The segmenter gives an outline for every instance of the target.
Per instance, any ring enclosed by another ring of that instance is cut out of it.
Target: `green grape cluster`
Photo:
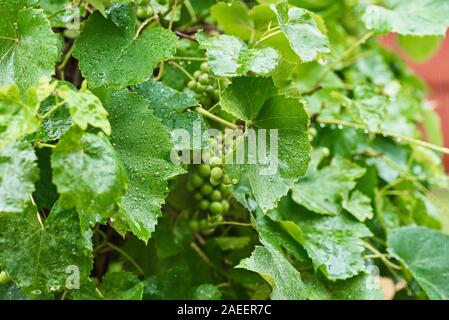
[[[136,3],[137,4],[136,11],[137,18],[142,21],[147,19],[154,15],[154,11],[151,5],[149,4],[149,0],[137,0]]]
[[[207,63],[202,63],[199,70],[195,71],[193,75],[194,79],[190,80],[187,85],[189,89],[195,93],[194,97],[200,102],[203,107],[207,107],[218,101],[219,97],[219,92],[216,78],[212,74],[210,69]]]

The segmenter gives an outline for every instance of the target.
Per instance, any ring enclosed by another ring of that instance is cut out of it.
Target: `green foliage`
[[[426,99],[426,87],[396,55],[380,47],[375,33],[398,32],[400,46],[414,59],[422,61],[435,52],[449,24],[449,6],[446,0],[376,1],[289,0],[251,1],[130,1],[0,0],[0,263],[0,299],[74,299],[117,300],[163,299],[382,299],[385,295],[378,276],[396,284],[395,299],[449,299],[447,206],[443,195],[449,184],[439,153],[449,153],[442,145],[441,124]],[[253,133],[267,131],[265,155],[270,161],[254,161]],[[80,30],[73,30],[69,20],[80,9]],[[214,136],[193,138],[197,130],[216,129]],[[174,141],[178,128],[191,135],[185,142]],[[177,163],[190,157],[195,163]],[[235,162],[243,154],[243,163]]]

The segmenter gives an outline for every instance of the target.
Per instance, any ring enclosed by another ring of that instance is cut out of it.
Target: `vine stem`
[[[17,42],[18,40],[17,38],[13,38],[9,37],[0,36],[0,40],[7,40]]]
[[[192,61],[207,61],[207,59],[202,57],[188,57],[177,56],[170,58],[169,61],[171,60],[175,60]]]
[[[63,70],[64,70],[72,55],[75,47],[73,44],[71,47],[64,56],[64,57],[61,63],[58,67],[57,70],[61,73],[61,77],[63,81],[65,77]]]
[[[408,142],[408,143],[418,145],[425,148],[445,154],[449,154],[449,148],[444,147],[435,145],[421,140],[401,135],[388,131],[371,130],[365,125],[355,123],[347,121],[335,119],[326,119],[318,118],[316,121],[319,123],[324,124],[337,125],[345,127],[350,128],[365,130],[369,130],[369,132],[379,135],[382,135],[386,137],[390,137],[398,140]]]
[[[174,18],[176,9],[178,4],[178,0],[175,0],[175,1],[172,8],[171,15],[169,23],[168,28],[170,31],[172,30]]]
[[[255,226],[251,223],[245,223],[233,221],[224,221],[216,225],[230,225],[246,227],[250,227],[255,228]]]
[[[64,105],[65,101],[66,100],[62,101],[58,103],[54,106],[41,117],[42,120],[47,118],[53,113],[60,107],[63,105]]]
[[[388,255],[384,254],[379,251],[367,241],[361,240],[363,246],[374,254],[373,257],[380,258],[385,265],[393,269],[400,270],[401,270],[401,267],[389,261],[387,257],[389,257]]]
[[[257,41],[255,42],[254,47],[258,46],[260,43],[268,39],[281,33],[282,32],[281,30],[277,30],[264,36]],[[272,31],[271,29],[270,31]]]
[[[57,147],[56,146],[51,144],[43,143],[38,141],[36,145],[39,148],[49,148],[53,149]]]
[[[190,1],[191,0],[185,0],[184,3],[185,6],[188,12],[191,17],[192,21],[197,21],[198,19],[198,18],[192,5]]]
[[[328,65],[326,69],[320,77],[316,82],[314,87],[315,88],[310,91],[314,92],[318,87],[319,89],[320,84],[335,67],[341,62],[345,59],[354,51],[362,45],[370,38],[374,35],[374,31],[370,31],[366,34],[355,43],[349,48],[338,58]]]
[[[137,30],[135,34],[134,39],[137,39],[140,34],[145,27],[152,21],[156,19],[156,16],[152,16],[141,23]]]
[[[138,265],[136,261],[124,251],[120,248],[109,242],[108,241],[107,246],[116,251],[127,259],[137,270],[141,276],[145,276],[145,273],[142,268]]]
[[[197,253],[204,262],[204,263],[217,272],[229,280],[230,278],[228,274],[223,270],[216,266],[209,258],[194,241],[190,245],[193,250]]]
[[[204,116],[222,125],[231,129],[236,130],[238,129],[238,126],[219,117],[213,114],[201,107],[197,107],[195,110],[195,111]]]
[[[195,80],[192,74],[191,74],[184,68],[180,65],[174,61],[169,61],[168,63],[173,66],[177,68],[178,69],[191,80]]]
[[[54,17],[66,11],[66,8],[65,8],[58,10],[48,15],[46,18],[49,20]]]

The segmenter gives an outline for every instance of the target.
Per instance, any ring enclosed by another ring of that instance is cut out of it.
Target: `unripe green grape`
[[[217,186],[221,184],[221,180],[217,180],[211,177],[210,177],[209,181],[212,186]]]
[[[239,184],[239,179],[235,178],[231,180],[231,183],[235,185]]]
[[[199,209],[205,211],[209,209],[210,205],[210,204],[209,200],[205,199],[204,199],[200,201],[198,205]]]
[[[223,211],[223,206],[221,202],[215,201],[210,204],[209,211],[214,215],[218,215],[222,213]]]
[[[209,78],[208,74],[204,73],[199,77],[199,82],[204,85],[207,85],[209,82]]]
[[[2,271],[1,273],[0,271],[0,284],[5,284],[10,281],[10,278],[6,272]]]
[[[215,190],[211,193],[210,198],[213,201],[218,201],[222,200],[222,194],[219,190]]]
[[[199,78],[202,74],[202,72],[198,70],[194,72],[193,76],[195,79],[199,79]]]
[[[197,188],[201,187],[204,183],[204,179],[202,178],[197,174],[193,174],[191,177],[191,183],[193,186],[193,187]]]
[[[197,82],[195,80],[191,80],[190,82],[189,80],[187,87],[188,85],[188,88],[192,90],[196,90],[197,86]]]
[[[224,220],[222,215],[217,215],[215,218],[215,222],[219,224]]]
[[[193,182],[189,181],[186,183],[186,189],[188,192],[192,192],[196,189],[195,188],[192,183]]]
[[[137,4],[143,6],[147,5],[149,2],[149,0],[137,0]]]
[[[201,64],[200,69],[203,72],[208,73],[210,72],[210,68],[208,64],[208,63],[205,62]]]
[[[228,201],[226,200],[222,200],[223,212],[228,212],[230,209],[230,205]]]
[[[199,192],[195,192],[194,197],[195,200],[198,201],[202,200],[204,198],[202,194]]]
[[[202,230],[207,229],[209,228],[209,224],[207,220],[205,219],[201,219],[199,222],[199,228]]]
[[[212,193],[213,189],[212,185],[208,183],[207,183],[203,184],[203,185],[200,190],[203,195],[206,196],[207,196]]]
[[[208,94],[212,94],[213,95],[215,91],[215,90],[214,86],[210,85],[207,85],[206,90],[206,91]]]
[[[217,140],[212,137],[210,137],[208,142],[210,147],[214,147],[217,143]]]
[[[214,97],[218,99],[220,95],[220,91],[217,89],[215,89],[214,93]]]
[[[221,185],[220,183],[219,189],[224,197],[225,197],[230,194],[230,190],[227,186],[222,183]]]
[[[198,172],[200,175],[201,176],[205,178],[209,178],[211,173],[211,167],[209,165],[205,164],[200,164],[198,168]]]
[[[202,93],[204,93],[206,91],[206,87],[202,84],[197,82],[196,88],[197,92]]]
[[[230,176],[228,174],[224,174],[223,179],[222,179],[224,184],[226,185],[230,185],[232,182]]]
[[[193,232],[195,233],[199,231],[200,227],[200,225],[198,221],[194,220],[193,220],[189,222],[189,229]]]
[[[141,20],[147,19],[149,16],[147,10],[147,8],[140,6],[137,9],[136,14],[138,19]]]
[[[208,96],[204,96],[202,97],[201,97],[200,101],[201,105],[205,106],[209,106],[212,102],[212,101]]]
[[[211,177],[216,180],[220,180],[223,176],[223,170],[219,167],[214,167],[213,169],[212,167],[211,173]]]
[[[328,148],[324,147],[322,150],[322,152],[324,156],[324,157],[328,157],[330,154],[330,150]]]
[[[221,158],[219,158],[215,156],[213,157],[211,157],[209,163],[210,161],[210,166],[213,167],[217,167],[221,165],[222,163],[222,162]]]

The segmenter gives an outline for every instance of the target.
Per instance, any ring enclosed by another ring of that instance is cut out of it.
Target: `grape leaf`
[[[394,257],[403,263],[426,293],[430,299],[439,300],[445,300],[449,299],[449,275],[447,271],[449,264],[449,259],[447,253],[449,249],[449,236],[433,230],[417,226],[408,226],[395,229],[390,234],[388,238],[388,252]]]
[[[277,210],[284,220],[280,222],[284,227],[298,242],[304,246],[316,269],[321,271],[329,280],[340,280],[350,278],[366,270],[365,263],[362,255],[364,247],[360,239],[364,237],[369,237],[373,235],[365,225],[354,221],[341,214],[334,216],[318,216],[303,210],[286,196],[281,201]]]
[[[208,37],[202,33],[197,33],[197,38],[201,48],[206,49],[206,53],[209,60],[210,67],[214,74],[218,76],[229,77],[251,74],[262,76],[268,76],[274,71],[278,63],[279,57],[277,51],[271,48],[255,49],[248,49],[247,45],[236,37],[227,35],[221,35],[212,37]]]
[[[88,279],[93,263],[91,238],[93,233],[89,229],[80,234],[80,223],[76,211],[62,209],[57,203],[52,210],[48,218],[42,223],[34,206],[30,204],[21,214],[13,213],[0,217],[0,242],[3,248],[0,253],[0,265],[13,279],[17,284],[28,292],[35,294],[59,291],[65,287],[67,279],[71,274],[71,269],[78,268],[80,279]]]
[[[369,129],[374,131],[378,130],[381,125],[385,121],[388,99],[387,97],[376,92],[377,91],[370,86],[366,85],[362,85],[354,87],[354,97],[353,110],[355,119],[361,121],[366,124]]]
[[[118,155],[106,137],[102,132],[96,134],[83,132],[80,128],[74,126],[63,135],[53,152],[51,160],[53,171],[53,181],[58,191],[63,197],[65,206],[75,206],[80,215],[81,225],[83,229],[113,215],[117,212],[122,197],[125,193],[128,181],[125,169]]]
[[[391,5],[391,9],[373,5],[368,7],[362,19],[365,25],[368,29],[373,30],[378,33],[383,33],[394,32],[403,35],[415,35],[420,36],[439,35],[444,36],[449,25],[449,3],[444,0],[417,0],[413,1],[405,0],[388,1]]]
[[[24,101],[21,97],[21,93],[18,87],[15,84],[0,88],[0,149],[9,143],[37,130],[39,125],[39,121],[37,117],[37,112],[40,105],[32,102],[33,99],[29,96]]]
[[[69,108],[64,104],[58,108],[49,115],[44,119],[42,120],[41,124],[37,133],[37,139],[41,142],[47,143],[46,142],[59,140],[64,133],[69,130],[73,123]],[[56,106],[60,101],[56,96],[52,96],[43,101],[39,109],[39,114],[42,115],[56,107]]]
[[[134,274],[127,272],[109,272],[103,277],[100,285],[97,288],[93,280],[89,279],[86,282],[82,283],[80,289],[71,291],[71,296],[76,300],[141,300],[143,293],[143,284]]]
[[[175,53],[177,42],[177,37],[167,29],[157,28],[148,29],[136,37],[137,20],[132,6],[121,4],[115,4],[116,15],[110,14],[109,20],[105,18],[99,13],[95,13],[90,16],[80,36],[76,41],[73,54],[80,62],[80,68],[84,77],[88,80],[90,87],[95,88],[102,86],[121,88],[139,83],[150,78],[155,67],[158,63],[169,58]],[[121,18],[112,19],[115,15]]]
[[[305,9],[294,7],[289,9],[287,1],[283,0],[271,6],[272,10],[276,13],[278,22],[281,30],[285,35],[289,41],[291,47],[303,62],[309,62],[315,60],[318,56],[320,54],[330,53],[329,42],[327,38],[320,30],[312,15]]]
[[[267,140],[277,140],[267,143],[265,152],[267,160],[259,155],[256,164],[250,164],[249,155],[254,152],[254,146],[248,147],[248,137],[238,145],[235,152],[225,158],[225,168],[232,178],[242,179],[243,176],[248,180],[255,199],[260,207],[264,212],[275,207],[276,202],[290,190],[299,177],[305,174],[310,158],[310,147],[308,139],[308,127],[309,119],[302,103],[296,99],[279,96],[272,96],[264,105],[261,110],[248,124],[257,130],[267,130]],[[244,164],[238,164],[234,159],[234,154],[244,154],[248,151],[248,157]],[[261,146],[260,138],[257,147],[260,152],[264,151]],[[263,132],[258,131],[257,135]],[[256,154],[252,154],[253,159]]]
[[[210,8],[211,15],[218,23],[222,27],[226,34],[232,35],[238,37],[243,40],[249,40],[253,34],[254,30],[253,22],[249,15],[248,9],[245,4],[239,1],[233,1],[227,3],[221,2],[217,3]]]
[[[304,177],[292,188],[292,199],[297,203],[316,213],[328,215],[336,215],[341,212],[341,203],[345,194],[349,192],[354,188],[356,184],[355,180],[364,175],[366,170],[340,157],[336,157],[332,161],[330,165],[323,168],[317,172],[309,176]],[[315,191],[320,190],[320,192]]]
[[[272,300],[303,300],[308,298],[310,294],[309,289],[304,284],[299,273],[290,263],[287,258],[280,253],[274,246],[267,242],[262,241],[263,246],[257,246],[250,257],[242,260],[236,268],[241,268],[252,271],[257,273],[268,282],[273,289],[271,296]]]
[[[220,300],[222,296],[222,295],[219,289],[215,286],[211,284],[202,284],[196,288],[192,298],[195,300]]]
[[[223,93],[221,104],[223,110],[242,120],[249,121],[256,117],[266,101],[272,96],[273,90],[273,81],[269,78],[255,78],[242,77],[238,78],[234,78],[231,85],[229,85]]]
[[[25,90],[34,85],[44,76],[48,77],[54,74],[55,65],[59,58],[59,49],[58,39],[51,29],[49,21],[44,16],[42,10],[22,7],[32,1],[20,1],[0,0],[0,14],[2,18],[0,22],[0,86],[3,86],[15,83],[19,86],[21,90]]]
[[[350,196],[349,198],[347,193],[342,203],[342,207],[354,216],[358,221],[363,222],[367,219],[372,219],[374,214],[373,209],[371,205],[371,199],[356,189]]]
[[[161,216],[161,207],[168,191],[167,179],[182,173],[182,169],[170,162],[170,151],[173,146],[168,132],[159,119],[154,116],[150,110],[150,106],[147,100],[137,94],[123,90],[114,93],[111,98],[110,104],[106,107],[111,116],[112,133],[111,141],[124,163],[130,179],[128,189],[123,199],[124,212],[117,218],[127,225],[132,232],[140,239],[144,241],[148,240],[157,223],[157,219]]]
[[[107,118],[108,114],[98,97],[96,96],[86,88],[84,83],[83,86],[79,92],[74,91],[67,87],[58,88],[58,95],[62,98],[69,109],[73,122],[83,130],[87,129],[89,125],[102,129],[107,135],[111,135],[111,127]]]
[[[145,82],[139,84],[133,87],[132,90],[145,98],[149,103],[149,108],[153,111],[154,115],[161,119],[163,124],[168,130],[172,131],[176,129],[186,129],[192,138],[194,132],[195,124],[199,124],[203,130],[206,126],[197,112],[193,112],[187,108],[189,108],[198,105],[197,101],[185,94],[177,91],[157,81],[151,79]],[[186,145],[176,145],[180,150],[185,149],[193,149],[193,146],[186,142]]]
[[[38,177],[38,171],[36,162],[37,158],[32,147],[29,143],[22,141],[15,141],[0,150],[0,213],[13,212],[21,212],[27,205],[30,199],[31,194],[35,189],[34,183]]]

